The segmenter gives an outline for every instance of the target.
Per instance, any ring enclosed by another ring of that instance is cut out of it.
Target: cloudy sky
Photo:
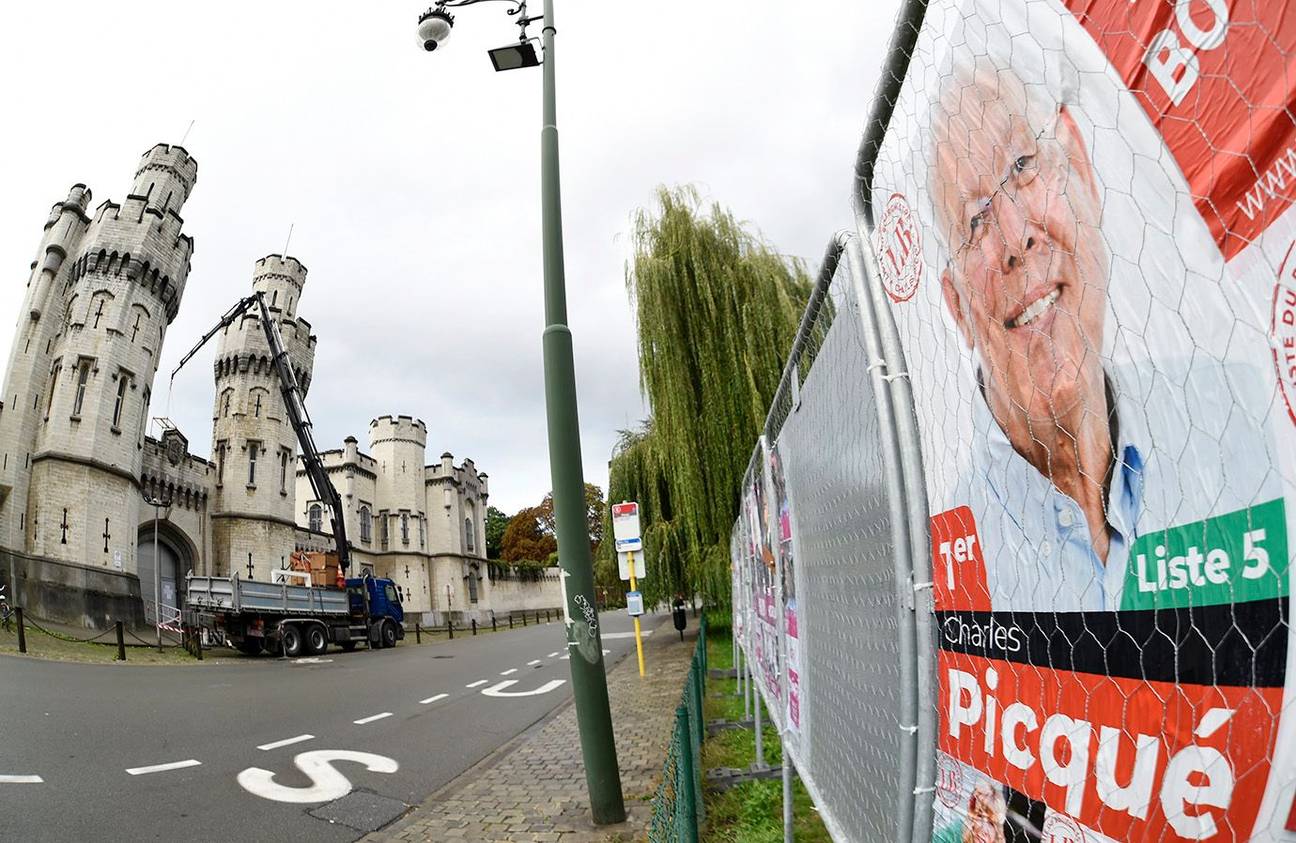
[[[0,262],[9,280],[0,287],[0,348],[9,349],[28,271],[49,208],[78,180],[92,187],[95,202],[124,199],[139,155],[157,141],[180,142],[199,160],[199,184],[182,213],[197,246],[180,313],[170,330],[154,390],[154,414],[170,416],[201,455],[210,452],[213,342],[167,389],[169,372],[197,338],[249,287],[254,260],[285,245],[310,268],[300,312],[320,336],[309,404],[321,447],[336,447],[350,433],[367,446],[368,420],[382,414],[413,414],[429,424],[428,459],[448,450],[491,474],[492,503],[509,512],[539,500],[549,489],[540,344],[542,325],[539,196],[540,70],[494,73],[484,50],[513,40],[517,29],[500,2],[461,9],[451,39],[433,55],[422,52],[414,37],[420,2],[243,2],[212,4],[125,1],[17,3],[0,31],[0,110],[9,126],[0,157],[6,197],[0,208]],[[813,3],[563,0],[558,9],[558,87],[570,324],[574,333],[586,477],[603,486],[615,432],[645,416],[637,379],[633,318],[624,283],[634,209],[652,202],[656,186],[692,183],[762,233],[777,249],[815,266],[830,233],[849,226],[851,169],[897,5],[895,0],[817,0]]]

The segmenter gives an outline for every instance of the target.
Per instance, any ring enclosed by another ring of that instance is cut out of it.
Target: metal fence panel
[[[869,371],[871,361],[845,263],[837,270],[842,312],[851,318],[835,318],[799,391],[800,405],[789,413],[778,435],[778,450],[789,498],[795,551],[794,605],[804,659],[802,707],[806,740],[798,768],[817,796],[819,810],[840,840],[870,841],[894,839],[899,815],[907,810],[912,787],[898,764],[906,734],[902,716],[902,667],[897,602],[906,584],[896,582],[892,514],[882,457],[884,437]]]

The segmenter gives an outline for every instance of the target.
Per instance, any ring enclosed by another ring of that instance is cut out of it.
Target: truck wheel
[[[382,624],[381,631],[382,646],[386,648],[395,647],[397,640],[397,636],[395,626],[389,619]]]
[[[301,632],[296,626],[287,626],[283,628],[281,637],[283,656],[290,658],[295,658],[301,655],[303,647],[303,640]]]
[[[348,640],[340,643],[339,645],[344,652],[353,652],[356,648],[357,642],[353,640]]]
[[[306,647],[309,655],[320,655],[327,651],[327,639],[323,628],[318,625],[312,624],[308,629],[305,636]]]

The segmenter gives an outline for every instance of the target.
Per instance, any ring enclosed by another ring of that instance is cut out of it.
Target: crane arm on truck
[[[243,298],[225,313],[218,322],[181,360],[171,374],[172,382],[179,371],[212,337],[252,309],[257,308],[279,382],[287,414],[298,440],[305,471],[316,497],[328,506],[340,571],[345,575],[349,569],[350,549],[345,530],[344,513],[340,496],[328,477],[313,439],[311,420],[305,406],[301,391],[279,331],[277,320],[273,318],[261,292],[257,292],[250,296]]]

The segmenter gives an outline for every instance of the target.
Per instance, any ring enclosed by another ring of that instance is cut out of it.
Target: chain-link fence
[[[704,614],[700,619],[699,635],[681,697],[659,784],[652,801],[652,819],[648,839],[654,843],[697,843],[705,812],[703,796],[702,744],[707,734],[703,708],[707,673],[707,622]]]
[[[915,0],[905,3],[856,171],[857,240],[812,301],[747,476],[732,544],[736,633],[791,756],[835,839],[975,841],[1296,841],[1296,706],[1287,688],[1293,646],[1290,613],[1296,450],[1296,135],[1289,56],[1296,52],[1296,19],[1280,4],[1090,0]]]

